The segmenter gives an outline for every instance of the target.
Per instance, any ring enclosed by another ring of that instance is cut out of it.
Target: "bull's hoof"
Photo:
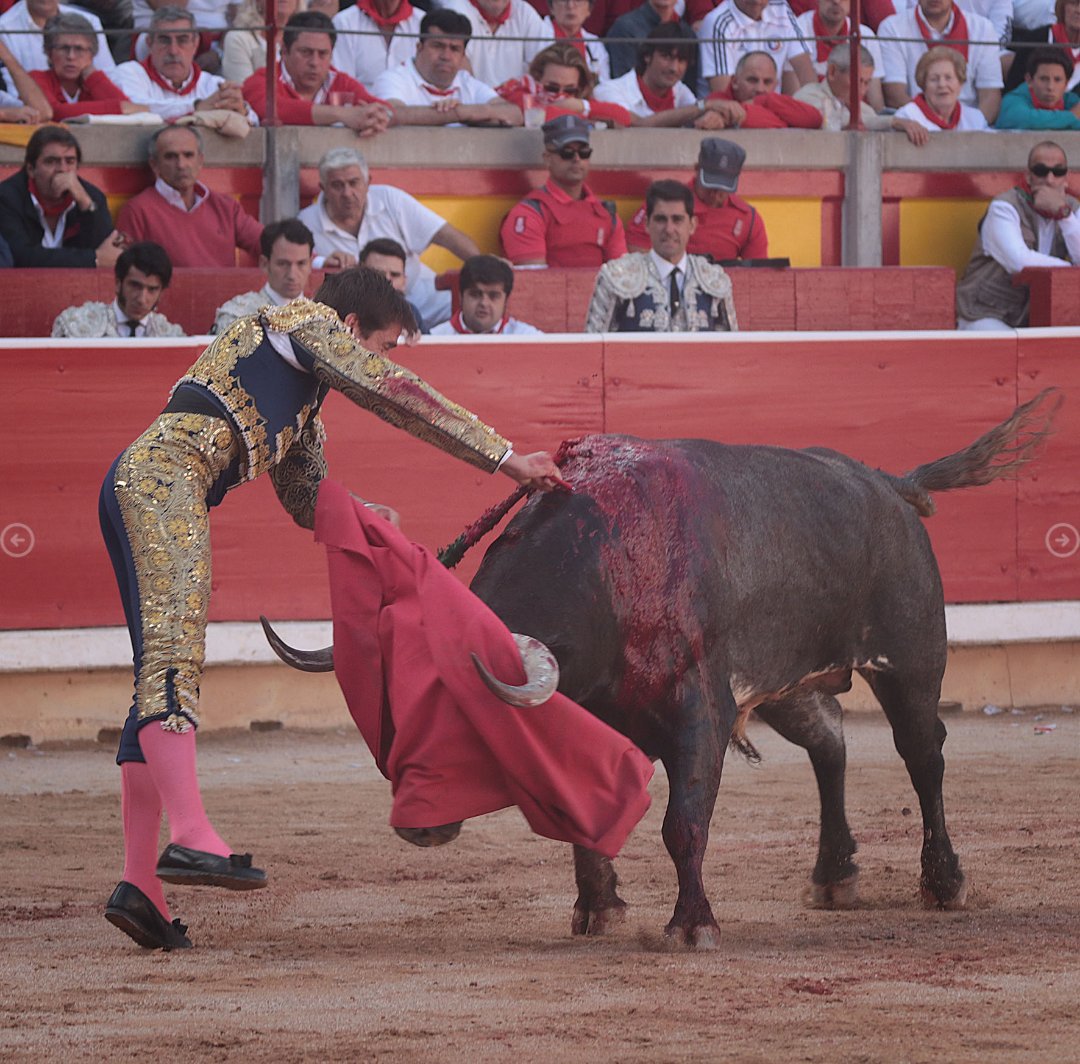
[[[414,828],[394,827],[395,831],[401,838],[419,847],[432,847],[446,844],[454,840],[460,832],[462,821],[428,828]]]
[[[937,891],[925,882],[921,884],[920,891],[923,907],[927,909],[937,909],[947,911],[960,911],[966,909],[969,885],[966,877],[961,875],[959,879],[950,885],[951,889],[947,891]]]
[[[802,897],[807,908],[823,910],[840,910],[854,908],[858,901],[858,872],[832,883],[820,884],[810,881]]]
[[[576,936],[597,936],[609,934],[617,926],[625,922],[627,907],[621,900],[616,906],[590,909],[582,906],[575,906],[572,919],[572,934]]]
[[[664,936],[664,947],[670,951],[692,950],[709,951],[719,949],[721,944],[719,927],[715,923],[698,925],[687,928],[670,923],[665,929]]]

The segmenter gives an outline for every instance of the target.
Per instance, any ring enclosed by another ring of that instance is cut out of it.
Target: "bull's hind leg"
[[[925,906],[947,909],[963,909],[966,901],[967,888],[964,876],[946,830],[942,790],[944,763],[942,749],[946,736],[946,728],[937,715],[939,685],[919,680],[914,682],[895,673],[869,671],[864,675],[892,725],[895,747],[903,759],[920,803],[923,822],[922,872],[920,886]]]
[[[626,904],[616,893],[617,879],[612,862],[609,858],[580,846],[574,845],[575,876],[578,889],[578,895],[572,919],[572,934],[577,935],[600,935],[606,933],[625,916]]]
[[[858,866],[851,860],[857,848],[848,826],[845,810],[845,785],[846,751],[842,727],[842,710],[836,699],[825,693],[806,691],[777,702],[767,703],[757,706],[756,713],[785,739],[807,750],[814,770],[819,792],[821,811],[818,855],[807,894],[807,903],[814,908],[835,909],[852,907],[857,899]]]

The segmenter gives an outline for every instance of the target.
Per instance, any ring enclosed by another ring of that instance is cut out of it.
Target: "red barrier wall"
[[[833,446],[880,467],[899,472],[966,445],[1046,383],[1060,384],[1070,396],[1048,451],[1019,484],[1003,483],[939,498],[939,514],[928,522],[950,601],[1080,598],[1080,555],[1074,554],[1080,518],[1080,370],[1075,336],[1036,333],[1001,337],[852,335],[804,340],[791,336],[690,337],[462,344],[425,342],[400,354],[403,362],[508,434],[521,449],[554,448],[563,438],[598,430],[653,436],[705,436],[735,442]],[[168,388],[196,355],[197,345],[129,342],[117,350],[105,342],[32,344],[0,341],[0,414],[9,442],[0,455],[0,588],[0,627],[7,629],[121,624],[123,619],[97,526],[96,499],[100,480],[113,457],[141,431],[163,405]],[[331,473],[361,494],[389,502],[402,512],[405,531],[430,547],[439,548],[512,487],[506,477],[487,477],[425,446],[332,396],[327,405]],[[214,620],[251,620],[263,611],[279,619],[328,616],[323,559],[308,533],[291,525],[265,480],[236,490],[214,514]],[[483,553],[475,550],[462,570],[467,578]]]

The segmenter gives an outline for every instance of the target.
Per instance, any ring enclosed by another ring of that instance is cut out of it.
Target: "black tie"
[[[128,329],[127,335],[130,337],[135,337],[137,328],[140,323],[137,321],[131,320],[127,320],[122,324]]]
[[[679,282],[679,269],[676,268],[671,271],[670,278],[670,308],[672,316],[679,311],[681,304],[681,294]]]

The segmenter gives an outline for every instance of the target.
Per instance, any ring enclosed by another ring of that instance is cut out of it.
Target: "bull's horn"
[[[291,647],[282,640],[274,630],[265,616],[260,616],[260,622],[269,644],[280,659],[295,669],[308,672],[330,672],[334,671],[333,646],[311,651],[299,650]]]
[[[559,680],[559,667],[554,655],[544,643],[532,637],[514,633],[513,636],[525,670],[527,679],[525,684],[518,686],[503,683],[494,677],[475,653],[471,654],[472,660],[482,680],[495,695],[508,704],[520,707],[533,707],[543,704],[555,693]]]

